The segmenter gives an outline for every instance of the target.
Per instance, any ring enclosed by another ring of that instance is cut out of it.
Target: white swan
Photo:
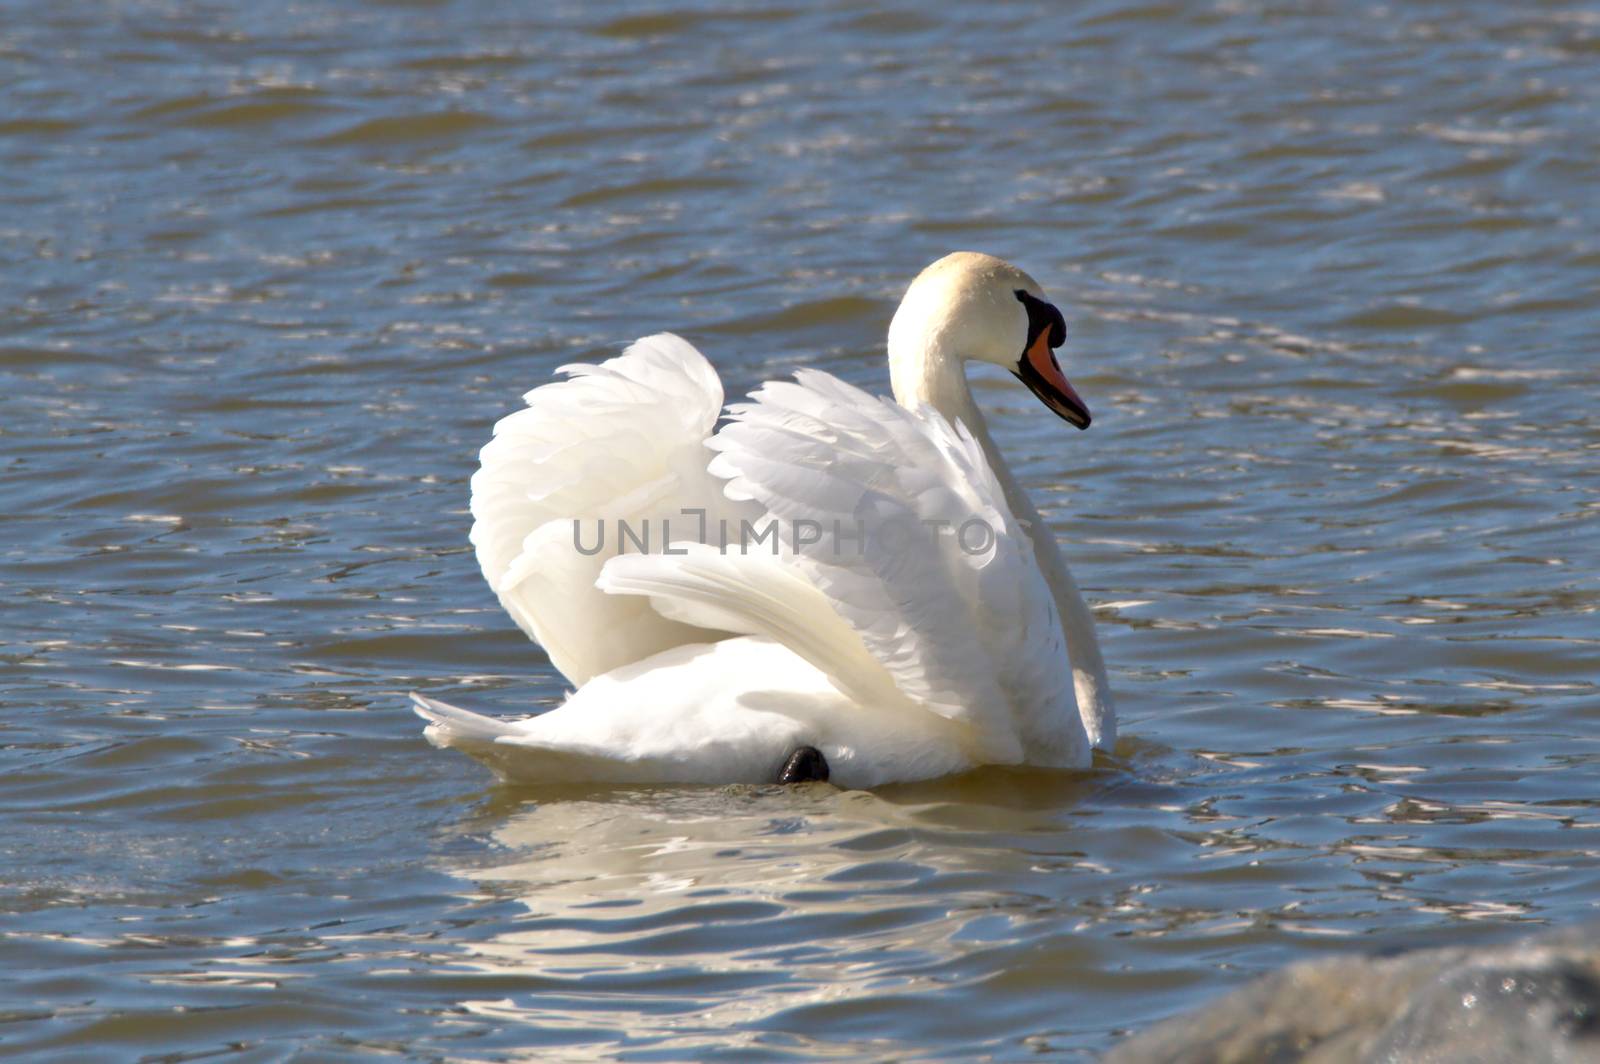
[[[1013,370],[1056,414],[1083,429],[1090,414],[1062,373],[1051,350],[1064,342],[1064,319],[1027,274],[992,256],[956,252],[927,267],[910,286],[889,328],[888,353],[896,405],[816,370],[800,370],[795,383],[767,382],[714,433],[723,398],[719,378],[698,350],[671,333],[645,337],[605,364],[563,367],[569,378],[528,392],[526,408],[500,421],[472,480],[473,541],[484,575],[507,611],[577,689],[560,706],[522,721],[493,720],[414,694],[430,742],[467,752],[512,781],[764,782],[824,779],[852,788],[944,775],[988,763],[1080,768],[1115,741],[1115,713],[1091,617],[1050,532],[995,448],[963,373],[968,359]]]

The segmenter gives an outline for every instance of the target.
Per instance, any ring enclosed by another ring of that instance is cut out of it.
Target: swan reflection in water
[[[697,1046],[766,1043],[774,1037],[857,1038],[864,1014],[892,1028],[872,1037],[919,1038],[944,1023],[966,1028],[967,1039],[999,1028],[931,1009],[922,997],[968,981],[981,1008],[990,980],[1048,968],[1053,988],[1037,1002],[1040,1030],[1059,1024],[1060,994],[1092,986],[1102,948],[1094,939],[1059,934],[1062,899],[1080,891],[1090,920],[1108,870],[1081,849],[1099,835],[1094,818],[1078,818],[1103,800],[1117,775],[990,769],[950,779],[865,792],[816,783],[797,786],[498,789],[464,829],[495,844],[483,861],[451,869],[485,898],[516,902],[514,914],[485,921],[455,972],[474,972],[457,1001],[474,1015],[539,1027],[541,1038],[587,1040],[624,1037],[688,1052]]]

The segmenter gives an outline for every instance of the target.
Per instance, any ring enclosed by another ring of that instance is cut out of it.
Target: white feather
[[[822,751],[837,784],[855,786],[935,776],[987,763],[1087,765],[1091,739],[1114,736],[1114,718],[1087,608],[1053,546],[1029,539],[1038,515],[999,461],[959,367],[939,346],[951,336],[993,338],[998,361],[1017,330],[1014,286],[1038,287],[999,260],[957,255],[940,261],[913,285],[891,334],[891,363],[902,404],[874,397],[817,369],[762,386],[714,436],[723,387],[703,355],[671,333],[644,338],[601,365],[563,366],[566,379],[526,393],[527,408],[501,420],[472,480],[473,543],[485,577],[508,612],[578,690],[557,708],[521,721],[501,722],[415,695],[430,741],[477,756],[509,780],[677,782],[771,782],[798,745]],[[623,521],[652,530],[654,553],[623,553],[617,532]],[[922,332],[901,327],[901,315],[932,307]],[[777,535],[750,545],[741,532]],[[976,301],[963,286],[989,286]],[[1089,698],[1080,715],[1074,687]]]
[[[707,634],[664,619],[640,599],[600,595],[593,586],[605,561],[620,552],[620,528],[659,530],[685,507],[711,507],[721,515],[732,505],[719,500],[719,486],[706,472],[705,442],[720,412],[723,389],[713,369],[693,346],[670,333],[639,339],[622,354],[601,364],[562,367],[569,378],[526,393],[527,408],[500,420],[471,481],[472,541],[485,578],[517,625],[544,647],[552,663],[575,685],[666,648],[708,638]],[[604,549],[589,553],[603,534]]]
[[[732,412],[735,420],[713,438],[711,471],[780,520],[796,569],[825,597],[907,698],[938,715],[970,725],[986,761],[1081,765],[1088,759],[1088,743],[1076,711],[1069,658],[1048,587],[979,447],[930,408],[910,410],[877,398],[818,370],[797,373],[798,384],[768,384]],[[860,546],[825,535],[819,542],[797,547],[793,530],[801,519],[865,531]],[[830,426],[830,438],[822,439],[805,419]]]

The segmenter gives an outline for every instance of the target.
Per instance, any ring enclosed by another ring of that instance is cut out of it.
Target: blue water
[[[1078,1057],[1284,963],[1337,951],[1488,939],[1593,916],[1600,672],[1599,200],[1593,194],[1600,14],[1579,4],[1368,7],[1092,4],[690,6],[313,3],[277,6],[17,4],[0,26],[0,448],[7,504],[0,516],[0,928],[0,1051],[47,1059],[345,1059]],[[552,705],[564,684],[493,602],[467,546],[466,482],[492,423],[562,362],[603,358],[637,335],[672,328],[708,352],[733,396],[803,364],[885,391],[882,337],[899,292],[923,264],[956,247],[991,251],[1028,268],[1067,315],[1066,369],[1096,415],[1090,433],[1068,432],[1003,376],[979,382],[1001,445],[1051,522],[1095,611],[1123,716],[1123,742],[1089,774],[986,773],[877,792],[719,788],[506,790],[470,761],[428,748],[404,702],[412,688],[505,715]]]

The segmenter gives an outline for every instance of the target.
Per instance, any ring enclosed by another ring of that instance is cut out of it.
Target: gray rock
[[[1221,1064],[1267,1062],[1391,1064],[1543,1064],[1600,1064],[1600,923],[1495,947],[1431,949],[1390,957],[1351,956],[1295,965],[1265,977],[1198,1012],[1164,1022],[1121,1043],[1104,1058],[1105,1064]]]

